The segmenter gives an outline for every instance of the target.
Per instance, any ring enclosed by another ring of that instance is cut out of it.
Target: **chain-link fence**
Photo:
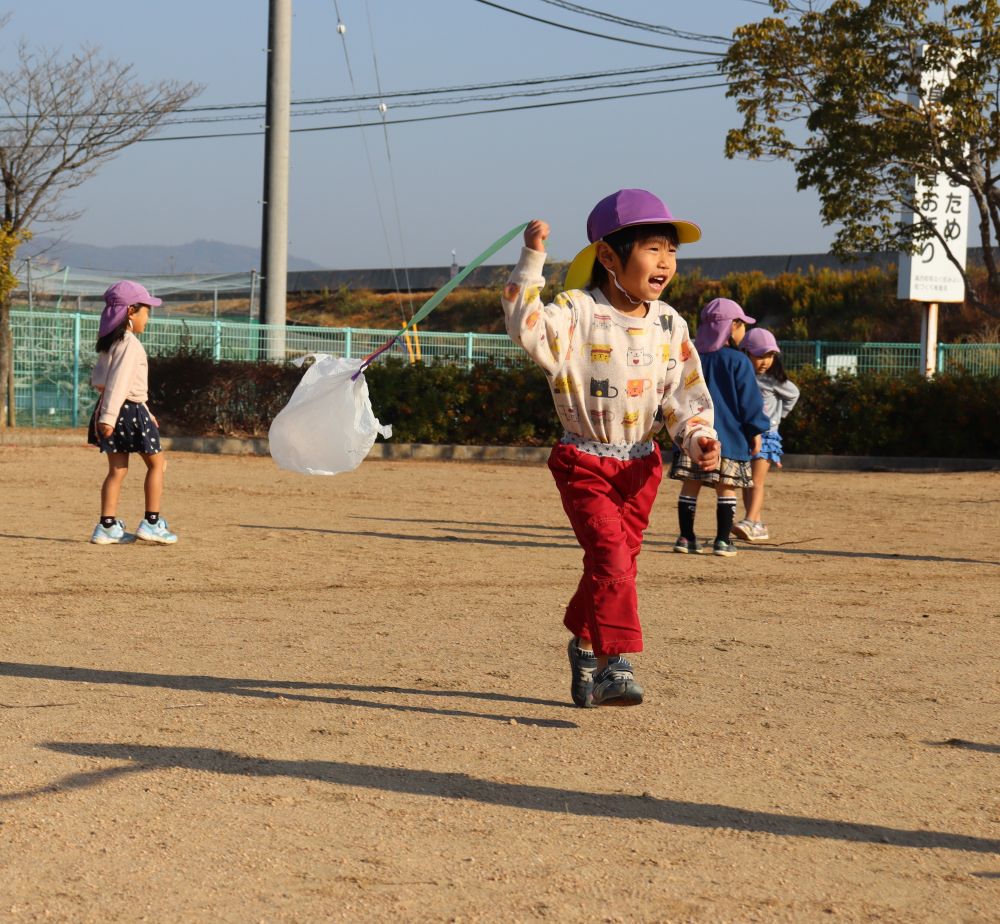
[[[921,345],[914,343],[861,343],[822,341],[785,341],[780,344],[784,367],[790,370],[809,365],[825,371],[830,375],[875,372],[897,375],[902,375],[920,369]]]
[[[17,420],[21,426],[83,426],[97,397],[89,382],[94,364],[99,315],[91,313],[14,311],[12,315],[14,350],[14,378]],[[273,326],[217,320],[174,319],[155,317],[143,335],[143,343],[150,356],[171,354],[183,349],[199,352],[218,360],[255,361],[264,357]],[[792,370],[810,364],[833,375],[875,372],[903,375],[920,369],[920,344],[856,343],[821,341],[781,341],[785,368]],[[491,362],[505,365],[523,360],[525,354],[504,334],[421,332],[403,336],[379,359],[394,356],[410,362],[443,362],[471,366],[476,363]],[[379,349],[394,333],[389,330],[288,326],[284,329],[285,355],[288,360],[314,352],[359,359]],[[944,372],[967,372],[979,375],[1000,376],[1000,344],[941,344],[938,348],[938,369]]]
[[[14,379],[17,419],[22,426],[83,426],[97,397],[89,382],[96,359],[95,346],[100,316],[90,313],[13,311],[11,316],[14,347]],[[143,345],[150,356],[171,354],[183,350],[201,353],[216,360],[257,361],[265,356],[270,335],[281,328],[258,324],[155,317],[142,337]],[[409,362],[446,362],[468,365],[483,362],[507,364],[521,359],[523,352],[504,334],[422,332],[406,334],[378,359],[394,356]],[[378,350],[393,334],[391,330],[287,326],[284,330],[285,356],[288,361],[313,352],[360,359]]]

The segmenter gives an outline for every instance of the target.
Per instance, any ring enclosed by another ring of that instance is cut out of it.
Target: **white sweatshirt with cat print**
[[[647,441],[665,426],[671,438],[690,454],[691,440],[702,436],[716,439],[713,407],[697,351],[691,343],[686,322],[669,304],[652,301],[646,317],[634,317],[617,312],[599,289],[562,291],[551,305],[544,305],[538,297],[545,283],[542,273],[546,253],[524,247],[502,295],[507,332],[546,373],[558,416],[567,433],[587,441],[626,447]]]

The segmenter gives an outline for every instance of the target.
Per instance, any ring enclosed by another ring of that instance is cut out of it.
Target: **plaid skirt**
[[[699,468],[688,455],[675,447],[669,474],[671,479],[699,481],[711,485],[721,484],[728,487],[739,488],[748,488],[753,486],[750,462],[722,457],[718,469],[711,471],[705,471]]]
[[[111,437],[99,436],[97,429],[97,418],[100,407],[99,401],[92,414],[88,429],[88,444],[99,447],[101,452],[110,453],[137,453],[150,455],[162,452],[159,429],[151,417],[145,405],[125,400],[119,414]]]

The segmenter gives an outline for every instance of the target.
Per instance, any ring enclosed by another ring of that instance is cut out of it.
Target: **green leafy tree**
[[[101,55],[99,50],[90,46],[63,59],[56,51],[33,51],[22,42],[8,59],[14,63],[0,71],[0,233],[0,396],[8,392],[13,355],[10,321],[13,264],[18,246],[32,225],[70,221],[75,215],[59,206],[65,194],[94,175],[100,167],[126,147],[152,134],[166,116],[187,103],[202,89],[195,84],[164,81],[147,84],[137,80],[133,66]],[[14,424],[14,397],[12,391],[6,399],[7,411],[0,421]]]
[[[979,299],[932,215],[914,195],[914,178],[930,183],[943,172],[954,185],[967,188],[979,212],[978,225],[992,302],[1000,292],[1000,270],[993,247],[1000,238],[1000,192],[997,169],[1000,158],[1000,2],[994,0],[954,3],[943,0],[833,0],[829,3],[770,0],[772,15],[737,30],[722,66],[744,124],[727,133],[726,157],[783,158],[795,164],[799,189],[813,188],[819,193],[824,223],[839,225],[832,250],[841,255],[870,250],[918,252],[932,238],[964,274],[967,299],[995,316],[1000,314]],[[950,83],[942,90],[920,90],[923,70],[943,68],[950,71]],[[902,207],[914,211],[914,223],[899,221]]]

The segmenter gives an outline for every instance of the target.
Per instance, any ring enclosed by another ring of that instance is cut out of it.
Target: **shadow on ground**
[[[462,543],[509,547],[578,550],[578,546],[569,531],[547,526],[522,524],[475,523],[413,520],[408,523],[437,523],[445,535],[435,535],[364,531],[365,537],[395,541],[438,543]],[[803,547],[793,548],[792,544],[758,544],[741,544],[738,548],[754,553],[763,553],[888,561],[910,561],[1000,566],[1000,561],[930,555],[918,555],[888,552],[856,551]],[[238,524],[242,529],[327,534],[356,538],[359,530],[342,530],[314,527],[285,526],[258,524]],[[504,539],[485,536],[483,532],[507,532],[513,529],[533,529],[566,533],[567,541],[524,541],[533,538],[550,538],[547,532],[535,537],[525,533],[515,533]],[[642,548],[661,553],[673,550],[673,542],[645,538]],[[793,541],[798,544],[815,541],[821,537]],[[469,525],[482,528],[468,529]]]
[[[487,713],[359,699],[354,696],[337,697],[291,692],[298,690],[326,690],[347,693],[380,693],[398,695],[481,700],[493,702],[526,704],[564,710],[574,708],[566,703],[483,691],[450,690],[437,688],[398,687],[260,679],[244,679],[194,675],[178,675],[117,671],[28,663],[0,662],[0,676],[94,684],[113,684],[261,698],[291,700],[412,713],[421,713],[464,718],[473,718],[508,723],[513,720],[520,724],[552,728],[577,728],[572,721],[520,715]],[[9,704],[0,704],[9,708],[18,708]]]
[[[258,778],[292,778],[418,796],[470,800],[489,805],[598,818],[644,820],[692,828],[721,828],[742,832],[879,844],[918,849],[945,849],[984,854],[1000,854],[1000,840],[929,830],[909,830],[885,826],[741,809],[729,806],[633,795],[588,793],[567,789],[486,780],[461,773],[400,768],[317,760],[277,760],[210,748],[162,746],[122,743],[50,742],[43,746],[54,752],[88,758],[126,762],[114,767],[67,776],[48,787],[0,797],[3,802],[53,791],[88,788],[130,773],[179,768],[202,772]]]

